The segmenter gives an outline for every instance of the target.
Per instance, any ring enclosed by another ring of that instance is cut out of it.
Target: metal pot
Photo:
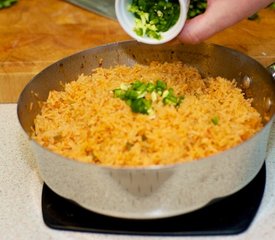
[[[47,99],[49,91],[61,89],[60,82],[65,83],[77,79],[80,73],[89,74],[93,68],[100,66],[107,67],[119,64],[132,65],[136,63],[147,64],[153,60],[164,61],[180,60],[186,63],[197,67],[203,76],[222,76],[229,79],[235,79],[244,91],[246,96],[254,98],[253,104],[263,117],[264,128],[253,137],[241,144],[227,151],[196,161],[166,166],[138,167],[128,167],[122,168],[101,166],[83,163],[63,157],[46,149],[33,140],[28,138],[37,160],[41,175],[46,184],[55,192],[61,196],[74,201],[83,207],[102,214],[123,218],[144,219],[162,218],[186,213],[201,208],[216,199],[227,196],[239,190],[249,183],[256,175],[264,163],[269,135],[275,108],[275,90],[274,79],[268,70],[251,58],[239,52],[220,46],[203,44],[191,46],[178,44],[149,46],[133,41],[129,41],[102,46],[80,52],[59,61],[46,68],[32,79],[22,92],[18,102],[18,117],[23,130],[30,136],[33,120],[40,110],[39,102]]]

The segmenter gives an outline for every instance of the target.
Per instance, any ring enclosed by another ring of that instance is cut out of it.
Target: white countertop
[[[138,236],[86,233],[56,230],[50,228],[45,225],[42,218],[41,207],[41,195],[43,183],[39,175],[35,160],[29,148],[28,142],[17,120],[16,104],[0,104],[0,238],[5,240],[14,239],[18,240],[23,239],[56,239],[60,240],[65,239],[93,239],[98,240],[103,239],[118,240],[129,239],[133,240],[140,239],[161,239],[161,237],[152,237]],[[201,239],[250,239],[257,239],[266,240],[275,239],[275,126],[273,124],[268,151],[268,156],[266,160],[267,174],[267,181],[264,196],[259,210],[254,220],[248,230],[238,235],[210,237],[163,237],[164,240],[179,239],[190,239],[194,240]]]

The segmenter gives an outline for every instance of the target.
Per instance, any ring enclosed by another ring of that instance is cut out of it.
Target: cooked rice
[[[80,75],[77,81],[66,84],[63,91],[51,91],[47,100],[43,105],[41,112],[35,119],[35,126],[33,136],[40,144],[53,151],[67,157],[84,162],[115,166],[141,166],[169,164],[199,159],[228,149],[248,139],[262,128],[261,116],[251,105],[252,100],[245,99],[241,90],[237,87],[235,82],[220,77],[203,79],[197,70],[180,62],[170,63],[151,62],[150,66],[136,65],[132,67],[124,66],[116,66],[110,69],[96,68],[90,76]],[[119,98],[114,98],[112,90],[119,87],[123,83],[129,83],[139,80],[145,82],[150,81],[154,82],[159,79],[167,83],[168,87],[174,88],[176,94],[186,96],[179,107],[164,105],[160,102],[154,105],[155,113],[155,118],[151,118],[147,115],[132,112],[129,106]],[[212,118],[218,118],[218,124],[213,124]]]

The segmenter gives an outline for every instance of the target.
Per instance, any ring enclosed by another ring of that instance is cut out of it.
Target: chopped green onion
[[[194,17],[203,13],[204,13],[207,7],[207,0],[190,0],[189,9],[188,8],[187,18],[189,19],[194,18]]]
[[[132,99],[133,100],[138,98],[139,94],[137,91],[130,89],[128,89],[125,93],[125,98],[130,99]]]
[[[184,96],[180,96],[178,99],[176,106],[176,107],[180,106],[180,105],[184,99]]]
[[[157,94],[154,90],[151,94],[151,96],[152,102],[156,102],[157,100]]]
[[[211,120],[214,125],[218,125],[219,121],[219,118],[216,116],[214,116]]]
[[[114,97],[120,98],[120,99],[125,101],[127,105],[129,105],[132,111],[138,113],[147,114],[153,117],[155,113],[152,106],[153,103],[158,101],[159,97],[161,99],[164,105],[172,105],[178,107],[181,103],[184,97],[178,97],[174,94],[174,90],[171,88],[167,89],[167,84],[161,80],[157,80],[155,84],[151,83],[144,83],[140,81],[136,81],[128,85],[126,84],[120,84],[121,88],[114,89],[113,91]]]
[[[157,80],[156,85],[156,89],[158,89],[165,90],[167,87],[166,83],[160,80]]]
[[[131,88],[134,90],[138,90],[140,86],[144,85],[145,84],[140,81],[135,81],[137,82],[131,83]]]
[[[144,98],[140,98],[140,99],[133,100],[131,106],[132,111],[138,113],[149,114],[149,112],[148,112],[150,109],[152,104],[150,103],[152,102]]]
[[[165,98],[169,95],[169,91],[167,90],[165,90],[162,95],[163,98]]]
[[[127,105],[131,106],[132,104],[132,100],[131,99],[127,99],[126,102]]]
[[[165,98],[164,97],[163,102],[164,104],[175,105],[176,107],[177,103],[177,100],[178,102],[177,97],[173,96],[170,96]]]
[[[120,86],[121,89],[124,90],[128,90],[130,86],[128,84],[122,83]]]
[[[163,98],[163,102],[166,106],[168,104],[170,105],[179,106],[183,99],[183,97],[176,97],[174,93],[174,90],[172,88],[168,88],[170,89],[164,91],[162,96]]]
[[[269,7],[274,10],[275,8],[275,2],[271,3],[268,7]]]
[[[17,0],[0,0],[0,10],[2,8],[6,8],[11,6],[13,4],[17,2]]]
[[[165,85],[167,84],[160,80],[157,80],[155,90],[156,88],[156,93],[157,91],[158,95],[162,96],[164,91],[165,89],[166,91],[167,86]]]
[[[135,26],[134,30],[138,36],[144,37],[145,36],[156,39],[161,40],[161,32],[165,32],[169,30],[176,23],[179,18],[180,8],[178,0],[149,0],[151,1],[143,0],[133,0],[131,4],[128,7],[128,11],[134,14],[135,20]]]
[[[152,83],[148,83],[147,86],[147,92],[152,93],[155,89],[155,85]]]
[[[125,91],[124,91],[121,89],[114,89],[113,92],[115,97],[117,97],[123,99],[125,96]]]

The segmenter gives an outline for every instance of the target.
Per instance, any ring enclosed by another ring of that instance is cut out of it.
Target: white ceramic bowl
[[[161,34],[162,38],[160,40],[144,36],[144,37],[139,36],[135,33],[134,29],[135,25],[135,20],[134,15],[130,12],[128,10],[128,5],[133,1],[131,0],[116,0],[115,5],[116,15],[119,22],[123,29],[133,38],[140,42],[148,44],[161,44],[169,41],[176,37],[179,34],[183,27],[185,23],[189,6],[189,0],[179,0],[180,8],[180,15],[178,20],[176,24],[170,28],[167,32],[162,32]]]

